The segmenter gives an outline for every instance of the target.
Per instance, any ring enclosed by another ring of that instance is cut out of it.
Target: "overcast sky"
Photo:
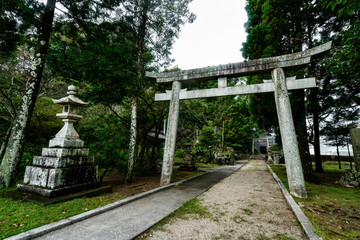
[[[188,24],[182,27],[181,32],[173,47],[172,56],[176,61],[171,66],[177,66],[183,70],[236,62],[240,62],[244,60],[240,51],[242,44],[246,39],[244,24],[247,20],[247,15],[245,9],[246,0],[194,0],[189,6],[191,11],[197,15],[196,19],[192,24]]]

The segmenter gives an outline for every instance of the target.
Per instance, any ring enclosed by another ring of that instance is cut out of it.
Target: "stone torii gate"
[[[306,197],[307,195],[295,130],[292,116],[288,90],[312,88],[316,87],[316,83],[315,78],[298,79],[285,77],[284,69],[288,70],[304,67],[310,63],[312,57],[319,56],[327,53],[331,48],[331,41],[322,45],[300,52],[279,56],[223,65],[174,72],[162,73],[147,72],[146,77],[154,79],[159,83],[172,83],[172,90],[165,93],[155,94],[155,101],[166,101],[170,100],[167,131],[160,184],[165,185],[170,183],[172,173],[177,131],[179,111],[179,100],[249,94],[270,92],[274,92],[278,117],[282,140],[290,193],[298,197]],[[253,75],[263,73],[271,73],[272,75],[272,80],[264,81],[265,83],[242,86],[227,87],[227,78]],[[218,88],[207,89],[188,91],[185,89],[181,90],[181,83],[187,81],[196,81],[213,80],[218,78]]]

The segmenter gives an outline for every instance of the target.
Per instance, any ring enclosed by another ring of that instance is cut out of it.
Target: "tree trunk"
[[[125,178],[126,183],[132,183],[132,178],[135,161],[136,151],[136,142],[137,138],[136,134],[137,130],[137,97],[133,96],[132,100],[131,109],[131,117],[130,136],[129,152],[128,163],[128,167],[127,172]]]
[[[351,170],[353,170],[352,161],[352,160],[349,147],[349,142],[347,142],[347,147],[349,159],[350,166]]]
[[[311,98],[313,114],[313,118],[314,136],[314,145],[315,163],[316,167],[315,168],[315,172],[323,173],[324,171],[322,165],[321,159],[320,144],[320,137],[319,120],[318,101],[318,90],[319,89],[315,88],[311,90]]]
[[[33,60],[32,61],[30,76],[25,87],[25,92],[22,99],[18,113],[14,121],[14,125],[11,131],[10,137],[8,142],[0,169],[0,187],[4,186],[8,187],[14,183],[16,174],[18,170],[21,161],[25,143],[26,132],[29,126],[39,89],[43,71],[46,53],[47,53],[49,40],[53,21],[56,0],[48,0],[39,29],[39,35]]]
[[[223,120],[222,125],[222,152],[225,152],[225,136],[224,132],[225,124],[225,120]]]
[[[9,127],[5,136],[3,142],[1,146],[0,153],[0,159],[3,159],[3,157],[5,153],[6,147],[7,147],[11,132],[13,125],[13,120]]]
[[[132,181],[133,170],[137,151],[137,142],[136,138],[137,130],[137,97],[138,91],[135,89],[135,93],[132,98],[132,104],[131,111],[132,109],[131,118],[130,141],[129,147],[128,170],[124,180],[128,183],[131,183]],[[137,55],[138,53],[137,65],[138,77],[140,80],[144,78],[145,71],[144,66],[144,62],[143,58],[145,41],[146,33],[146,26],[148,18],[147,14],[149,3],[149,1],[146,1],[143,7],[142,12],[140,19],[141,22],[138,29],[139,38],[138,39],[138,44]]]
[[[294,97],[295,97],[294,112],[293,111],[294,117],[294,121],[297,138],[302,165],[305,180],[312,182],[316,179],[315,178],[312,167],[312,164],[309,152],[308,140],[307,139],[306,116],[305,105],[304,96],[305,98],[304,90],[297,90],[292,92]]]
[[[336,149],[337,147],[337,152],[339,167],[340,170],[341,168],[341,161],[339,152],[339,148],[337,144]]]

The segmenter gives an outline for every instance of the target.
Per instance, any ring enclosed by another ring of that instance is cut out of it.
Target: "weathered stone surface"
[[[248,94],[259,93],[274,92],[274,82],[265,83],[242,86],[224,87],[207,89],[199,90],[186,91],[181,90],[179,100],[213,97],[229,96],[236,95],[243,95]],[[290,90],[309,88],[313,88],[316,87],[316,82],[315,78],[307,78],[303,79],[293,80],[286,81],[287,87]],[[171,91],[164,93],[155,94],[155,101],[166,101],[170,100],[171,96]]]
[[[95,166],[84,166],[80,167],[60,168],[54,169],[50,169],[49,172],[49,176],[47,184],[47,188],[53,189],[70,186],[88,183],[97,181],[97,167]]]
[[[97,182],[93,182],[89,183],[81,184],[78,185],[65,187],[54,189],[50,189],[37,187],[29,185],[23,184],[18,184],[17,187],[18,190],[23,191],[35,193],[47,198],[51,198],[59,196],[66,194],[72,193],[85,190],[88,189],[97,187],[101,184]]]
[[[300,52],[279,56],[254,60],[243,62],[202,68],[173,72],[162,73],[146,72],[146,76],[150,78],[156,78],[157,82],[160,83],[178,81],[201,80],[207,80],[216,79],[220,77],[234,77],[247,76],[271,71],[276,68],[292,69],[305,66],[310,63],[311,57],[321,55],[327,53],[331,48],[332,42],[329,42],[322,45]]]
[[[343,186],[348,187],[359,187],[360,185],[360,174],[357,170],[353,169],[354,170],[348,169],[346,170],[345,170],[344,174],[341,178],[337,183],[338,183]]]
[[[218,78],[218,88],[226,88],[227,86],[227,77],[220,77],[222,78]]]
[[[86,166],[63,168],[48,168],[32,166],[27,166],[24,180],[24,184],[32,185],[33,186],[54,189],[56,188],[82,184],[90,182],[96,182],[97,178],[97,167],[93,165],[94,166]]]
[[[290,191],[290,193],[297,197],[307,197],[307,194],[305,186],[305,182],[303,174],[299,150],[292,115],[290,101],[286,85],[285,76],[283,69],[278,68],[272,71],[272,78],[274,82],[275,86],[275,99],[281,135],[287,173]]]
[[[89,156],[73,157],[53,157],[35,156],[33,160],[33,166],[47,167],[54,168],[61,168],[75,166],[80,166],[93,165],[94,163],[94,157]]]
[[[84,147],[84,141],[79,139],[67,138],[54,138],[49,141],[49,147],[52,148],[57,148],[55,147],[62,148],[68,148],[72,147],[76,148],[80,148]]]
[[[174,158],[176,141],[178,121],[179,111],[179,96],[181,88],[181,82],[175,81],[172,86],[172,95],[170,103],[168,120],[167,131],[167,136],[165,142],[165,146],[163,160],[162,170],[160,184],[161,186],[169,184],[171,180],[173,160]]]
[[[51,157],[70,157],[74,156],[77,157],[84,156],[88,156],[89,154],[89,149],[87,148],[43,148],[42,151],[42,156]]]
[[[218,152],[214,152],[214,157],[216,164],[223,165],[234,165],[235,163],[235,159],[234,152],[232,151],[228,152],[224,152],[226,153]]]
[[[26,175],[24,178],[24,183],[35,186],[43,187],[47,187],[47,182],[49,174],[49,169],[47,168],[37,167],[31,166],[27,166],[26,169]]]

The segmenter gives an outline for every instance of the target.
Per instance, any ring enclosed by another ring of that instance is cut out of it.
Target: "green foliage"
[[[179,119],[178,128],[178,134],[177,138],[179,143],[194,142],[196,135],[195,133],[200,129],[202,129],[204,125],[207,125],[207,109],[208,109],[209,105],[204,99],[195,99],[190,101],[182,101],[180,105]],[[208,118],[210,121],[214,118]]]
[[[39,22],[39,13],[44,9],[44,4],[37,1],[27,0],[2,0],[0,10],[0,59],[6,59],[16,54],[15,52],[18,46],[23,44],[31,39],[30,35],[33,33],[28,29],[34,28]]]
[[[219,133],[215,133],[214,128],[210,126],[204,126],[200,132],[198,146],[209,147],[217,147],[220,142],[220,137]]]
[[[358,0],[353,0],[349,1],[345,0],[328,0],[323,2],[323,7],[327,8],[331,8],[332,11],[335,11],[338,7],[338,17],[342,17],[344,15],[354,15],[359,13],[360,5],[360,1]]]
[[[21,180],[23,180],[26,168],[26,167],[31,165],[34,155],[30,153],[26,152],[24,152],[21,162],[20,161],[19,171],[18,171],[16,179]]]
[[[181,149],[176,149],[175,153],[175,157],[179,158],[183,158],[187,155],[186,154],[184,150],[180,148]]]
[[[279,144],[275,144],[269,148],[271,149],[269,150],[274,151],[282,151],[282,146],[279,145]]]
[[[137,56],[139,59],[139,71],[143,71],[147,61],[140,60],[144,49],[147,49],[149,54],[155,58],[153,63],[156,67],[169,65],[170,62],[171,64],[170,53],[175,38],[177,38],[181,28],[181,26],[188,22],[190,23],[194,21],[195,15],[189,11],[188,5],[193,1],[191,0],[182,0],[178,1],[166,0],[153,1],[147,0],[141,0],[137,1],[123,1],[121,6],[125,11],[119,16],[120,20],[130,21],[135,26],[135,30],[137,45],[140,49],[138,49]],[[143,72],[139,72],[139,74],[144,74]]]
[[[253,120],[249,112],[247,102],[247,98],[242,98],[240,97],[230,105],[225,112],[224,117],[225,125],[224,123],[225,129],[225,141],[227,146],[233,147],[235,151],[246,152],[251,152],[251,143],[248,138],[255,137],[257,133],[256,134],[257,124]]]
[[[207,154],[209,150],[207,149],[209,148],[198,144],[196,144],[192,152],[192,153],[198,161],[199,160],[204,160],[206,155]]]
[[[35,142],[34,139],[42,138],[46,141],[55,136],[56,133],[60,130],[64,123],[55,115],[62,112],[62,106],[58,105],[59,104],[54,104],[51,97],[40,97],[36,102],[36,103],[31,123],[29,132],[28,133],[28,138],[33,139],[32,142]]]
[[[347,109],[337,109],[332,116],[331,120],[325,122],[325,125],[321,131],[322,134],[324,135],[328,145],[340,147],[338,146],[346,146],[350,141],[350,133],[349,129],[356,124],[353,123],[357,120],[357,111],[354,112],[352,109],[347,111]]]
[[[80,121],[77,127],[78,132],[82,139],[89,145],[90,151],[90,155],[95,156],[95,163],[101,168],[109,168],[115,167],[120,171],[124,172],[126,167],[127,147],[127,140],[128,132],[123,126],[119,124],[119,120],[114,116],[107,109],[100,105],[96,105],[87,109],[87,114],[85,114],[85,118]]]
[[[84,97],[94,101],[106,104],[121,103],[124,96],[129,93],[126,92],[137,87],[138,82],[136,76],[136,64],[135,45],[130,28],[127,23],[117,22],[105,22],[98,25],[96,24],[88,25],[86,35],[83,29],[78,27],[75,23],[61,22],[55,25],[52,37],[52,43],[50,47],[47,63],[52,73],[55,75],[61,76],[68,81],[75,79],[78,81],[87,83],[88,87]]]

